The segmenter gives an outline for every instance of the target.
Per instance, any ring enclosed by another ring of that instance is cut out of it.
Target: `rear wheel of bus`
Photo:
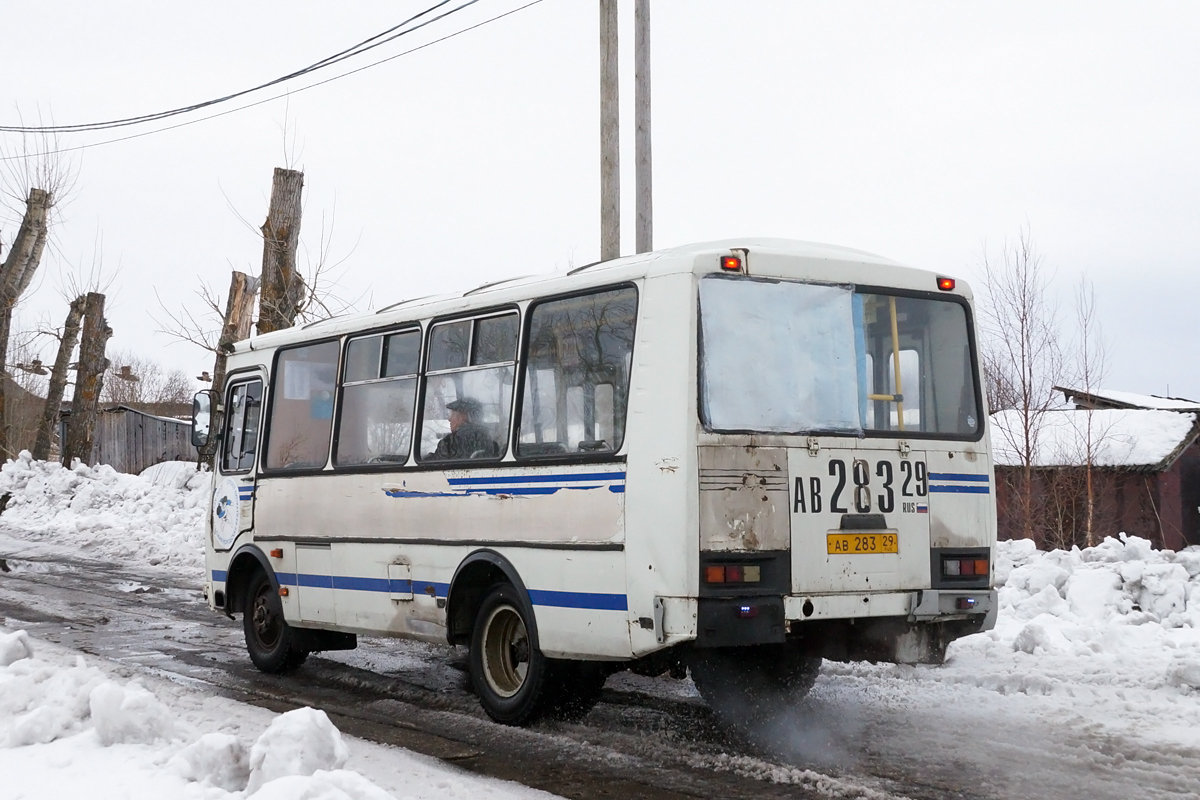
[[[259,670],[268,673],[282,673],[297,668],[307,659],[309,651],[296,645],[294,631],[285,620],[277,589],[265,572],[258,571],[250,581],[245,596],[243,623],[248,653],[252,661]]]
[[[496,584],[487,594],[480,605],[471,638],[470,657],[470,672],[474,689],[486,713],[496,721],[507,724],[520,725],[533,720],[545,710],[548,694],[549,660],[534,646],[529,633],[531,628],[530,611],[517,590],[509,584]]]
[[[566,719],[580,719],[597,703],[608,672],[604,665],[594,662],[560,660],[547,658],[534,646],[530,632],[532,627],[531,608],[515,588],[508,583],[495,585],[484,598],[477,613],[470,647],[470,671],[474,689],[485,711],[495,720],[504,724],[523,725],[544,716]]]

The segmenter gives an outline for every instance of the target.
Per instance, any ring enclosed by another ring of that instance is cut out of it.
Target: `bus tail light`
[[[989,561],[985,559],[965,558],[944,558],[942,562],[942,576],[947,577],[987,577],[989,570]]]
[[[707,565],[705,569],[705,582],[711,584],[733,584],[756,583],[761,582],[761,565]]]
[[[953,291],[956,286],[956,281],[954,278],[944,277],[937,277],[937,286],[940,291]]]
[[[728,271],[740,271],[742,268],[742,261],[740,256],[721,256],[721,269]]]

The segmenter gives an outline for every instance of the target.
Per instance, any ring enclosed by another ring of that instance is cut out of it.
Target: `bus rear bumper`
[[[912,622],[937,622],[958,619],[984,619],[982,630],[988,630],[994,627],[998,607],[997,592],[993,589],[951,590],[927,589],[901,592],[795,596],[784,597],[784,615],[787,620],[799,622],[877,617],[903,617]]]

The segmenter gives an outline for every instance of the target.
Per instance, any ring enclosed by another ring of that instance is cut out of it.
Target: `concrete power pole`
[[[650,34],[650,0],[636,0],[635,13],[635,130],[636,192],[636,253],[653,251],[652,149],[651,126],[651,57]]]
[[[601,182],[601,261],[620,257],[620,175],[619,152],[618,29],[617,0],[599,0],[600,18],[600,60],[601,98],[600,108]]]

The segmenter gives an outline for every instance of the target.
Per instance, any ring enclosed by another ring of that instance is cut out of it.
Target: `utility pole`
[[[651,57],[650,34],[650,0],[636,0],[635,11],[635,130],[636,192],[636,252],[641,253],[653,250],[652,148],[651,125]]]
[[[617,0],[599,0],[600,18],[600,60],[601,98],[600,108],[601,182],[601,261],[620,257],[620,175],[619,152],[618,27]]]

